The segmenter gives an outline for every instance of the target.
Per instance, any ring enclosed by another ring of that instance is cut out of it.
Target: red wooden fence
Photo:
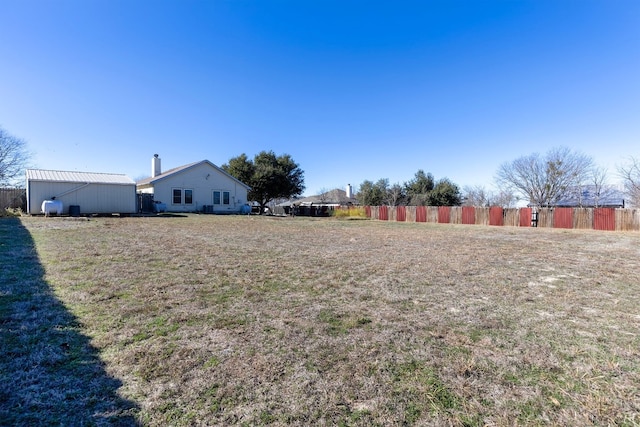
[[[554,220],[553,228],[565,228],[570,229],[574,227],[573,216],[573,208],[555,208],[553,215],[553,222]]]
[[[447,206],[439,206],[438,209],[438,223],[450,223],[451,209],[451,207]]]
[[[593,230],[604,230],[611,231],[615,230],[615,208],[595,208],[593,218]]]
[[[532,224],[532,208],[521,208],[519,212],[519,226],[522,227],[530,227]]]
[[[462,224],[475,224],[475,207],[469,206],[463,206],[462,209]]]
[[[364,206],[367,217],[385,221],[414,222],[429,222],[501,226],[506,225],[510,226],[531,227],[533,209],[528,207],[510,209],[506,210],[501,207],[470,207],[466,206],[453,208],[446,206],[419,206],[413,207],[399,206],[395,207],[381,206]],[[542,227],[586,229],[614,231],[640,231],[640,209],[606,208],[537,208],[537,226]]]
[[[503,226],[504,222],[503,208],[502,207],[494,206],[495,207],[490,207],[490,220],[489,225],[496,226]]]
[[[389,219],[388,212],[388,207],[386,206],[380,206],[379,211],[379,220],[383,220],[386,221]]]
[[[406,220],[406,207],[404,206],[397,206],[396,215],[396,221],[401,222],[405,222]]]

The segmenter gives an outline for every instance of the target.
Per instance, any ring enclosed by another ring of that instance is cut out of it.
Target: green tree
[[[228,173],[245,184],[250,185],[249,183],[252,179],[255,171],[255,167],[253,163],[244,153],[234,158],[230,159],[228,164],[221,165],[223,169]]]
[[[273,200],[280,198],[289,198],[300,195],[304,190],[304,172],[288,153],[278,156],[272,151],[262,151],[251,160],[244,153],[232,159],[226,164],[222,165],[223,170],[251,187],[248,193],[248,199],[257,202],[260,206],[260,213]]]
[[[426,173],[422,170],[418,170],[413,179],[404,184],[406,197],[409,205],[416,206],[423,206],[428,204],[429,193],[434,189],[435,185],[434,176],[430,173]]]
[[[460,205],[462,200],[460,190],[458,186],[445,177],[436,183],[434,189],[428,194],[428,206],[456,206]]]
[[[389,187],[388,179],[379,179],[376,183],[366,180],[360,185],[358,195],[357,193],[357,198],[360,204],[366,206],[377,206],[385,204]]]
[[[422,206],[426,205],[437,206],[455,206],[461,204],[462,198],[459,187],[446,178],[441,180],[436,183],[432,175],[419,170],[415,175],[413,180],[407,182],[403,185],[397,184],[390,186],[388,179],[381,179],[374,183],[366,179],[360,186],[359,191],[357,196],[359,203],[363,205],[374,206],[386,205],[395,206],[406,204],[414,206]]]

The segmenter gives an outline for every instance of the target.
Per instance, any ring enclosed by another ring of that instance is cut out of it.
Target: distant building
[[[621,191],[614,188],[607,187],[599,191],[598,192],[596,186],[582,186],[570,191],[570,195],[558,201],[556,205],[558,207],[603,207],[624,208],[625,204],[624,193]]]
[[[290,214],[292,209],[295,209],[297,215],[310,216],[328,216],[333,209],[345,206],[352,206],[357,204],[357,200],[353,196],[351,186],[349,183],[344,190],[338,188],[319,194],[281,203],[276,206],[277,210],[283,209],[284,214]]]
[[[320,194],[307,197],[296,200],[295,204],[320,204],[337,206],[341,206],[352,205],[356,204],[356,199],[352,196],[348,195],[347,191],[340,189],[334,189]]]

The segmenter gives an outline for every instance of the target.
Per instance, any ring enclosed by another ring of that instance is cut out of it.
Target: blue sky
[[[419,169],[459,184],[493,186],[493,178],[500,163],[562,145],[585,153],[610,172],[610,181],[616,182],[616,167],[630,156],[640,157],[640,0],[427,1],[271,0],[149,1],[139,0],[0,0],[0,126],[27,141],[35,168],[122,173],[137,179],[150,175],[150,158],[158,152],[166,169],[206,158],[219,166],[243,152],[251,157],[263,150],[290,154],[305,172],[306,193],[386,178],[392,183],[409,181]]]

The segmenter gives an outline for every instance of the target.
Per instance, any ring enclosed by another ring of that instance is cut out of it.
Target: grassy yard
[[[640,234],[568,230],[402,223],[326,219],[191,215],[183,217],[71,219],[57,218],[0,219],[0,342],[4,355],[0,362],[0,424],[23,425],[334,425],[338,426],[443,425],[640,425]]]

